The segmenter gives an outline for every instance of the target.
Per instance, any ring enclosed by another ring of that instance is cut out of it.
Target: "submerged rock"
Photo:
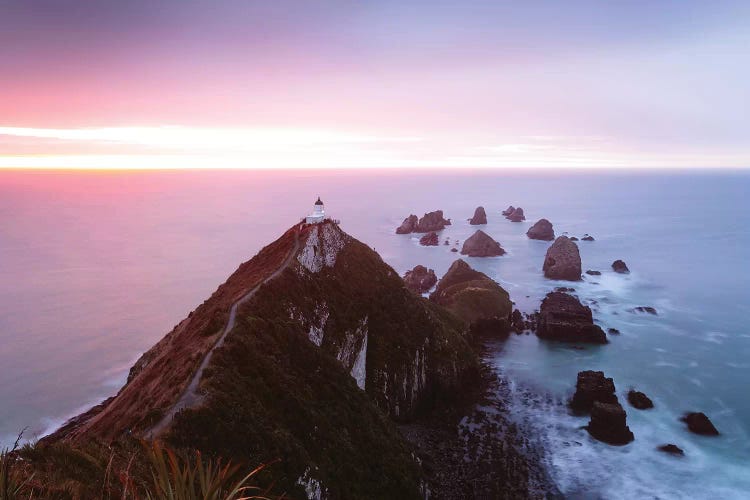
[[[586,234],[582,237],[582,241],[595,241],[593,237],[587,234]]]
[[[657,447],[657,450],[673,455],[678,456],[684,456],[684,451],[673,443],[662,445]]]
[[[576,391],[570,403],[570,407],[577,412],[588,412],[592,409],[594,402],[613,403],[618,402],[615,392],[615,386],[612,378],[605,377],[603,371],[594,371],[588,370],[579,372],[577,378]]]
[[[718,436],[719,432],[707,416],[701,412],[690,412],[680,419],[680,420],[686,423],[690,431],[696,434],[710,436]]]
[[[600,271],[592,270],[587,270],[586,273],[588,275],[596,276],[600,276],[601,274],[601,272]]]
[[[631,389],[627,395],[628,402],[635,408],[640,410],[649,409],[654,407],[652,400],[646,396],[643,392],[637,391]]]
[[[418,223],[418,219],[417,216],[412,214],[405,218],[401,225],[396,230],[396,234],[409,234],[415,231]]]
[[[439,238],[436,232],[431,232],[420,238],[420,245],[427,246],[437,246],[439,243]]]
[[[618,260],[614,261],[611,266],[614,271],[621,274],[627,274],[630,272],[628,267],[627,266],[624,261],[618,259]]]
[[[559,236],[547,250],[543,267],[544,275],[548,278],[552,279],[577,281],[581,279],[581,260],[579,251],[577,245],[565,236]]]
[[[465,261],[460,259],[455,261],[439,282],[436,289],[430,296],[430,300],[444,306],[475,329],[508,332],[512,306],[509,294],[501,286],[484,274],[471,268]]]
[[[501,247],[499,243],[494,240],[488,235],[480,230],[478,230],[464,242],[461,252],[462,255],[466,255],[472,257],[479,257],[500,256],[505,254],[505,250]]]
[[[482,206],[476,208],[473,216],[470,220],[470,225],[478,225],[487,224],[487,218],[485,210]]]
[[[408,289],[420,294],[429,291],[437,282],[437,277],[434,270],[426,268],[425,266],[417,265],[411,270],[406,272],[403,279]]]
[[[512,222],[520,222],[525,220],[525,217],[523,209],[521,207],[514,208],[516,209],[505,217]]]
[[[543,218],[538,221],[532,226],[529,229],[526,234],[527,234],[528,238],[532,239],[548,241],[552,241],[555,237],[554,233],[553,226],[548,220]]]
[[[630,312],[637,313],[645,313],[655,315],[657,315],[657,312],[655,308],[648,306],[639,306],[629,310]]]
[[[610,334],[617,335],[618,335],[621,333],[618,329],[614,328],[608,328],[607,332]]]
[[[574,236],[570,237],[570,240],[573,241],[579,241],[579,238],[578,238]]]
[[[454,247],[453,249],[452,247],[450,251],[453,252],[458,252],[458,249]]]
[[[562,292],[550,292],[543,300],[540,307],[537,330],[537,334],[540,338],[568,342],[581,342],[603,344],[608,343],[605,333],[598,325],[594,324],[591,309],[581,304],[579,300],[573,296]]]
[[[591,412],[591,418],[587,428],[588,432],[596,439],[603,442],[614,445],[624,445],[634,440],[634,436],[626,422],[626,412],[619,403],[605,403],[597,401],[593,405]]]
[[[427,213],[419,220],[413,232],[424,233],[443,230],[446,226],[451,224],[450,220],[443,217],[443,211],[441,210],[431,212]]]

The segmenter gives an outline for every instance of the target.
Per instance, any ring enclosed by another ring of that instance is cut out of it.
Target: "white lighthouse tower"
[[[324,205],[319,196],[317,200],[314,204],[314,209],[312,213],[306,217],[305,222],[311,224],[319,223],[325,220],[325,214]]]

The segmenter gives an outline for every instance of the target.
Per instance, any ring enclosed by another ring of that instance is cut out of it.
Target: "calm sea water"
[[[533,310],[547,291],[560,284],[543,278],[540,269],[548,243],[528,240],[524,231],[541,216],[552,220],[557,234],[595,235],[595,243],[579,242],[584,268],[600,270],[603,274],[574,285],[581,299],[591,304],[598,323],[621,330],[609,345],[581,351],[538,341],[535,336],[514,336],[498,348],[494,364],[514,382],[513,418],[532,430],[538,445],[548,450],[548,466],[561,489],[572,497],[747,498],[750,493],[750,404],[747,394],[750,377],[750,274],[746,258],[750,242],[750,175],[736,172],[697,173],[413,172],[218,172],[46,173],[0,172],[0,442],[7,443],[14,434],[28,425],[27,436],[41,435],[73,414],[116,392],[136,358],[204,299],[238,266],[307,213],[318,194],[346,231],[374,247],[399,273],[423,263],[442,275],[457,255],[444,246],[424,248],[410,235],[394,235],[394,229],[406,215],[440,208],[455,222],[443,235],[462,241],[475,231],[466,221],[478,204],[487,208],[489,224],[483,229],[501,242],[509,254],[500,258],[466,260],[504,285],[522,310]],[[611,447],[591,440],[581,428],[588,419],[568,416],[563,403],[572,393],[578,370],[601,369],[614,378],[621,401],[630,386],[645,392],[655,401],[656,409],[643,412],[628,408],[628,420],[637,440],[626,447]],[[723,434],[718,439],[690,435],[677,419],[685,411],[705,411]],[[510,204],[525,208],[528,223],[510,224],[498,213]],[[670,442],[684,448],[686,456],[680,460],[654,451],[657,445]],[[609,266],[617,257],[625,260],[633,273],[625,276],[612,273]],[[631,314],[628,309],[639,305],[656,307],[658,316]]]

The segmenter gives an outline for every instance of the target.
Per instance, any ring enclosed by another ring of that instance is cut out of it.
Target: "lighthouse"
[[[305,222],[309,224],[313,224],[322,222],[325,218],[324,204],[319,196],[317,200],[314,204],[313,212],[305,218]]]

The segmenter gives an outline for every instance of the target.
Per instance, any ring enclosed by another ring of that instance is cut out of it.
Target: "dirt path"
[[[194,374],[188,385],[177,401],[155,426],[146,433],[147,438],[152,439],[156,437],[171,423],[173,418],[180,410],[197,406],[202,401],[202,395],[198,393],[198,387],[204,371],[210,362],[213,352],[224,343],[226,337],[235,325],[238,308],[252,298],[259,288],[264,284],[276,278],[289,266],[299,249],[299,233],[295,232],[294,246],[280,267],[234,303],[230,309],[229,318],[219,338],[214,345],[206,354],[199,367]]]

